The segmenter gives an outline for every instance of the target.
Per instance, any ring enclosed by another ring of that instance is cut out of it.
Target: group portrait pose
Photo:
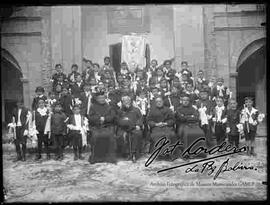
[[[86,67],[80,74],[77,63],[72,65],[70,73],[66,75],[61,64],[55,64],[55,72],[51,78],[51,90],[46,94],[43,86],[36,87],[31,109],[25,107],[22,100],[18,100],[17,105],[12,114],[12,122],[8,125],[13,133],[17,156],[15,160],[26,161],[26,147],[29,138],[36,143],[36,153],[35,160],[42,160],[42,152],[46,152],[46,160],[64,160],[66,147],[73,148],[74,160],[88,160],[91,164],[101,162],[115,163],[119,160],[130,160],[134,163],[145,154],[151,154],[162,137],[166,137],[172,145],[177,141],[181,141],[181,146],[174,150],[174,153],[158,157],[163,160],[174,160],[181,157],[181,153],[197,139],[204,136],[205,140],[202,145],[209,148],[219,145],[226,141],[237,148],[241,139],[245,140],[248,156],[256,156],[255,147],[255,138],[258,124],[263,120],[264,114],[260,113],[254,106],[254,98],[246,96],[244,105],[239,105],[229,89],[225,84],[222,77],[207,79],[203,70],[193,73],[189,70],[188,61],[181,62],[181,68],[177,70],[173,69],[171,60],[166,60],[160,65],[156,59],[151,60],[150,65],[143,68],[137,67],[134,72],[131,72],[126,62],[122,62],[120,71],[116,72],[112,66],[109,57],[105,57],[103,66],[89,60],[85,61]],[[91,147],[89,153],[85,151],[87,146]],[[188,161],[189,155],[182,158]]]

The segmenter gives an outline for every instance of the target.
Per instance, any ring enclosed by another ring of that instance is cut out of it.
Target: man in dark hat
[[[134,162],[136,162],[136,160],[139,156],[140,147],[142,138],[143,120],[142,115],[139,109],[135,107],[133,107],[132,100],[129,95],[125,95],[123,96],[122,97],[122,106],[119,112],[118,113],[117,126],[118,124],[117,134],[118,138],[117,139],[117,144],[120,149],[119,154],[128,154],[128,161],[130,158]]]
[[[25,161],[26,159],[26,149],[28,126],[31,113],[30,112],[27,108],[24,107],[22,98],[21,100],[20,98],[17,103],[17,107],[13,110],[12,114],[12,118],[14,126],[15,126],[15,130],[14,135],[15,133],[15,138],[14,142],[16,150],[17,156],[16,160],[13,161],[17,161],[20,160]],[[22,145],[22,149],[21,147]]]
[[[104,92],[98,92],[95,96],[93,105],[91,106],[90,111],[88,117],[90,128],[92,130],[91,145],[91,154],[89,158],[89,163],[102,162],[115,162],[115,145],[116,147],[115,141],[114,134],[116,114],[114,110],[110,105],[106,103],[106,97]]]
[[[35,91],[36,95],[33,100],[32,105],[32,110],[35,111],[38,107],[38,103],[40,99],[44,100],[45,102],[47,99],[47,98],[44,94],[45,91],[43,87],[42,86],[38,86]]]

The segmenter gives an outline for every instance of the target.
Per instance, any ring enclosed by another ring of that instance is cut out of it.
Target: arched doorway
[[[12,110],[13,110],[16,105],[18,99],[23,99],[23,85],[21,81],[22,76],[23,77],[20,66],[19,65],[15,58],[6,50],[1,48],[1,73],[2,99],[2,123],[4,126],[11,121],[12,116],[11,115]]]
[[[237,68],[238,75],[236,84],[237,88],[237,101],[241,107],[244,103],[244,98],[247,96],[251,96],[255,99],[254,102],[254,106],[262,112],[266,113],[266,71],[266,48],[265,39],[260,39],[253,42],[243,50],[240,56],[238,61]],[[266,124],[262,124],[258,134],[263,136],[266,132]]]

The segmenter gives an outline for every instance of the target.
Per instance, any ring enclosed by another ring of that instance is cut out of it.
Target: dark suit
[[[73,100],[71,95],[69,94],[65,95],[62,95],[59,100],[62,106],[63,110],[64,113],[68,116],[72,114],[72,108],[71,110],[72,102]]]
[[[216,122],[214,122],[215,126],[214,124],[215,128],[214,126],[215,131],[215,135],[217,142],[218,145],[225,141],[226,125],[226,123],[221,122],[217,122],[217,112],[215,108],[213,110],[213,117],[216,118]],[[221,120],[225,120],[223,119],[227,118],[227,112],[225,108],[222,112],[221,116]]]
[[[48,98],[44,95],[40,96],[38,96],[34,97],[32,104],[32,109],[33,111],[37,109],[38,107],[38,103],[40,99],[44,100],[45,103],[47,99]]]
[[[22,158],[21,157],[25,158],[26,152],[26,150],[27,136],[25,136],[23,135],[24,131],[28,128],[28,124],[27,119],[28,109],[24,107],[23,106],[20,116],[21,126],[16,126],[16,138],[14,142],[15,144],[17,155],[18,158]],[[12,116],[15,117],[15,122],[17,125],[18,121],[18,108],[15,108],[13,111],[13,112]],[[22,144],[22,149],[20,148],[20,144]]]
[[[128,108],[123,107],[119,110],[117,122],[118,127],[117,132],[117,144],[120,149],[118,154],[124,154],[125,152],[131,154],[135,154],[137,158],[141,147],[142,134],[143,122],[143,118],[139,109],[132,106]],[[126,141],[123,136],[124,132],[128,134]],[[140,126],[140,130],[136,130],[136,126]],[[128,120],[123,119],[126,117]]]
[[[81,81],[80,86],[76,81],[76,84],[75,82],[71,88],[71,92],[74,97],[75,98],[79,98],[81,93],[82,92],[83,92],[84,83],[82,82]]]
[[[91,103],[89,109],[89,111],[88,112],[90,111],[90,108],[93,102],[94,97],[93,96],[91,93],[89,95],[91,96],[86,96],[86,93],[85,92],[81,92],[80,95],[79,99],[82,101],[81,108],[81,114],[85,116],[88,116],[86,115],[90,113],[88,113],[87,113],[88,103]],[[88,101],[90,100],[91,102]]]
[[[229,109],[227,112],[227,127],[231,128],[230,129],[230,132],[228,134],[229,141],[231,144],[235,144],[236,147],[238,147],[239,143],[239,132],[237,127],[235,126],[240,123],[240,116],[241,112],[238,110],[233,110]]]
[[[41,156],[42,148],[42,143],[44,143],[45,147],[45,151],[47,155],[49,154],[48,149],[48,135],[46,134],[44,134],[45,127],[48,116],[48,112],[46,115],[42,116],[41,115],[37,110],[35,113],[35,120],[36,128],[39,133],[38,135],[37,133],[38,141],[38,156]]]
[[[71,86],[76,82],[76,78],[80,73],[76,71],[74,72],[69,73],[67,79],[69,82],[70,86]]]

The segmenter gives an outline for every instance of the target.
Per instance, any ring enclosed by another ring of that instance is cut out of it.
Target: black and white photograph
[[[266,4],[260,3],[223,3],[138,4],[120,5],[84,4],[60,5],[2,5],[0,9],[1,29],[1,85],[2,119],[2,203],[25,202],[50,203],[69,202],[148,202],[193,201],[197,202],[212,201],[267,201],[267,146],[266,25]]]

